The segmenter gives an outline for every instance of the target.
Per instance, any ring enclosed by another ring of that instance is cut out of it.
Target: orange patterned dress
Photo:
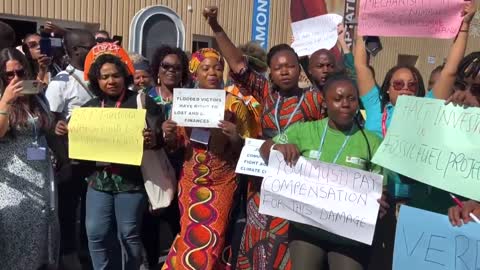
[[[286,219],[259,214],[260,198],[260,191],[262,179],[257,177],[249,177],[246,211],[247,212],[246,223],[243,234],[237,262],[236,269],[257,270],[291,270],[291,264],[288,247],[288,230],[289,224]],[[291,116],[291,124],[298,122],[311,121],[323,118],[324,114],[322,107],[323,97],[319,91],[306,91],[303,97],[295,96],[281,97],[278,92],[271,89],[267,80],[264,76],[248,68],[237,74],[230,73],[231,77],[244,96],[252,95],[264,107],[261,117],[262,135],[264,139],[274,138],[278,133],[276,125],[276,117],[280,126],[284,131]],[[299,110],[295,109],[300,102]],[[278,101],[278,111],[275,109]]]
[[[235,170],[240,151],[230,145],[230,142],[220,129],[210,129],[210,136],[209,145],[207,146],[190,141],[191,129],[187,128],[179,128],[178,137],[179,146],[186,147],[186,157],[179,184],[179,200],[181,219],[181,231],[174,241],[163,269],[199,270],[214,269],[225,269],[226,265],[222,259],[222,253],[225,248],[225,239],[235,192],[237,185]],[[249,137],[253,121],[247,108],[242,101],[229,94],[226,101],[226,110],[231,112],[240,134],[245,137]]]

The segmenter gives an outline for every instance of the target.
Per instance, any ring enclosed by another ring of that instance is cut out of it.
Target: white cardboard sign
[[[176,88],[173,95],[172,120],[176,122],[178,126],[189,127],[218,128],[219,121],[224,120],[226,94],[224,90],[200,89],[188,89]]]
[[[297,162],[295,167],[288,166],[280,152],[273,150],[270,156],[267,172],[262,183],[259,213],[278,217],[320,228],[335,234],[370,245],[372,244],[379,208],[377,200],[381,197],[383,185],[383,176],[366,171],[318,161],[308,160],[302,157]]]

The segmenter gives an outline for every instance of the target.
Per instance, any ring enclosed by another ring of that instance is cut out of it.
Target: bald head
[[[334,54],[328,50],[324,49],[321,49],[316,51],[310,56],[309,61],[308,71],[311,77],[318,88],[322,88],[326,81],[329,74],[335,71],[336,67],[336,60]]]
[[[15,38],[15,33],[12,27],[9,25],[5,23],[0,21],[0,50],[6,48],[13,47],[15,42],[16,36]]]
[[[71,60],[71,64],[78,69],[83,70],[84,63],[86,56],[91,48],[96,44],[94,37],[92,33],[86,30],[82,29],[76,29],[67,32],[64,39],[64,43],[66,51]]]

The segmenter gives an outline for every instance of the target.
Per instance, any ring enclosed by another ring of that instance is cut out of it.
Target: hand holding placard
[[[480,181],[480,154],[478,150],[478,142],[480,138],[480,108],[467,108],[445,105],[443,100],[428,99],[408,96],[400,96],[397,101],[394,114],[386,136],[373,158],[373,162],[383,167],[424,183],[471,199],[480,200],[480,195],[478,188]]]
[[[337,28],[338,24],[342,22],[342,16],[335,14],[327,14],[292,23],[292,28],[294,40],[292,46],[299,56],[308,56],[320,49],[331,49],[337,42],[338,36],[338,32]]]
[[[262,183],[260,203],[260,213],[278,217],[320,228],[339,235],[370,245],[372,241],[379,210],[378,200],[382,195],[383,176],[365,171],[333,164],[310,160],[300,157],[294,167],[289,167],[280,151],[271,151],[267,172]]]
[[[393,266],[393,270],[416,269],[436,270],[465,269],[478,269],[480,261],[479,262],[480,225],[473,223],[468,224],[460,228],[454,227],[450,224],[446,216],[402,205],[396,229]]]
[[[226,94],[224,90],[200,89],[187,89],[175,88],[173,96],[172,116],[172,120],[177,123],[178,126],[189,127],[218,128],[218,124],[224,119]]]
[[[140,165],[143,153],[143,148],[144,140],[142,131],[145,125],[146,110],[142,109],[97,108],[78,108],[73,110],[71,118],[68,126],[69,148],[69,157],[73,159],[89,160],[122,164]]]

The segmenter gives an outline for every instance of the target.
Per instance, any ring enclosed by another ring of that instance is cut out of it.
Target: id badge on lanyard
[[[29,121],[30,121],[33,127],[34,134],[34,140],[31,145],[26,150],[27,160],[32,161],[37,161],[46,160],[47,154],[47,152],[46,147],[43,147],[39,146],[38,142],[38,138],[37,123],[38,118],[34,118],[30,113],[28,113],[29,117]]]

